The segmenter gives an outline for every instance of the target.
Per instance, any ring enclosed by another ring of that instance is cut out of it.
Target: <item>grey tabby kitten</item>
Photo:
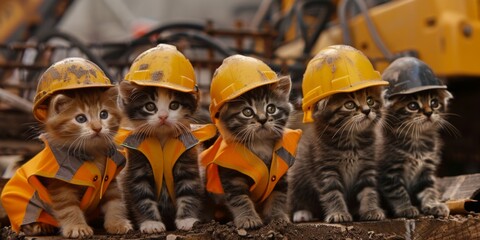
[[[154,172],[148,159],[138,150],[126,148],[128,159],[123,184],[126,202],[135,223],[139,225],[140,231],[146,233],[155,233],[162,232],[168,229],[176,229],[189,230],[200,218],[200,210],[204,196],[204,188],[199,173],[197,150],[195,146],[186,150],[179,158],[173,167],[173,176],[175,196],[175,203],[171,199],[164,181],[158,199],[156,195],[156,183],[154,177]],[[188,135],[190,130],[189,125],[192,121],[192,117],[197,107],[196,99],[190,94],[164,88],[150,87],[144,87],[124,81],[120,85],[120,103],[128,119],[133,126],[133,132],[129,138],[139,142],[148,137],[157,138],[163,145],[167,139]]]
[[[439,89],[432,89],[410,94],[399,95],[390,97],[386,103],[386,122],[394,128],[384,130],[383,146],[379,152],[380,161],[379,176],[379,183],[381,191],[392,214],[396,217],[402,217],[413,218],[419,215],[419,210],[425,214],[437,216],[448,216],[449,210],[446,205],[439,201],[439,193],[436,188],[436,169],[440,162],[440,152],[442,144],[438,131],[443,127],[455,130],[445,119],[447,103],[452,96],[447,90]]]
[[[265,162],[266,166],[270,169],[274,145],[281,139],[292,107],[288,100],[291,87],[290,77],[283,77],[275,84],[255,88],[228,102],[219,111],[219,125],[223,130],[222,135],[223,139],[229,142],[235,142],[244,145],[257,156]],[[260,204],[254,203],[249,197],[249,190],[253,183],[251,178],[237,171],[219,166],[218,171],[225,194],[226,205],[233,216],[235,225],[240,228],[256,228],[275,219],[289,221],[287,213],[287,192],[288,186],[286,174],[278,181],[269,197]],[[256,209],[262,210],[259,216]]]
[[[382,220],[385,216],[383,211],[379,206],[379,196],[377,192],[377,176],[375,155],[376,131],[382,115],[382,108],[381,87],[371,87],[350,93],[338,93],[319,101],[315,106],[313,114],[314,122],[308,126],[311,130],[305,130],[299,148],[296,162],[291,170],[290,189],[290,205],[294,222],[310,221],[315,218],[320,218],[328,222],[345,222],[353,220],[352,213],[361,220]]]

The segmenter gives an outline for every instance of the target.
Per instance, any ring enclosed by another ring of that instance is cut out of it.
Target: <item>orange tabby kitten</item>
[[[86,223],[101,213],[104,217],[104,226],[107,232],[113,234],[123,234],[133,229],[126,215],[126,208],[115,177],[125,164],[125,159],[116,149],[112,140],[118,129],[120,120],[120,114],[116,107],[117,89],[113,88],[107,89],[88,89],[68,91],[52,96],[49,106],[48,116],[45,122],[45,133],[40,136],[50,150],[58,167],[53,177],[45,174],[28,178],[28,184],[37,180],[41,188],[31,188],[35,193],[30,201],[23,201],[22,195],[13,186],[23,184],[18,176],[26,169],[46,168],[35,159],[41,154],[45,154],[45,150],[23,166],[8,184],[12,184],[9,191],[2,192],[2,200],[4,204],[10,204],[27,205],[24,216],[18,221],[16,209],[10,210],[9,216],[14,228],[20,226],[20,230],[29,235],[43,235],[56,233],[58,226],[63,236],[70,238],[83,238],[93,235],[93,229]],[[85,175],[90,176],[85,181]],[[50,201],[41,200],[50,198]]]

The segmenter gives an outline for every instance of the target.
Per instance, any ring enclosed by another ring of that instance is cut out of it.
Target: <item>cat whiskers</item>
[[[333,140],[339,131],[340,133],[340,138],[342,138],[344,131],[345,133],[346,128],[351,126],[352,125],[354,121],[356,121],[353,117],[351,118],[347,118],[343,120],[339,123],[338,122],[337,126],[340,125],[340,126],[334,134],[333,134],[332,138]]]
[[[461,135],[460,131],[452,124],[446,120],[442,118],[436,122],[439,126],[440,128],[445,130],[447,132],[452,136],[456,138],[459,138]]]
[[[238,142],[241,143],[249,148],[252,147],[253,142],[255,134],[255,132],[253,128],[247,127],[242,129],[232,137]]]
[[[406,136],[408,131],[405,131],[405,134],[403,135],[403,131],[407,129],[408,128],[409,130],[409,126],[412,124],[414,124],[412,120],[408,120],[410,121],[405,121],[400,124],[400,126],[396,129],[396,133],[398,137],[402,136],[402,134],[404,137],[404,141],[406,138]]]
[[[67,152],[69,155],[76,156],[80,156],[85,154],[86,138],[87,137],[80,137],[76,138],[69,146],[67,150]],[[72,148],[73,146],[73,150]],[[72,150],[74,151],[71,151]]]
[[[144,139],[148,137],[153,135],[155,131],[155,127],[151,126],[148,122],[146,122],[137,127],[137,130],[135,130],[135,135],[139,137],[137,138]]]
[[[364,116],[360,115],[356,115],[351,118],[353,120],[350,127],[349,128],[348,135],[349,139],[352,139],[352,141],[355,137],[355,133],[359,131],[359,126],[363,120],[364,118]]]
[[[397,117],[391,114],[387,113],[382,113],[385,115],[382,121],[380,121],[380,126],[382,129],[386,129],[392,131],[390,132],[395,132],[395,130],[392,125],[392,119],[397,119]]]
[[[114,136],[110,134],[102,134],[101,136],[107,144],[109,146],[107,150],[107,151],[111,149],[115,149],[116,147],[116,146],[114,142]]]
[[[283,134],[283,132],[284,128],[282,126],[275,124],[272,129],[272,130],[276,136],[277,136],[281,137]]]
[[[181,122],[178,122],[173,125],[173,129],[175,136],[179,136],[186,132],[189,132],[190,130],[185,124]]]
[[[414,140],[416,140],[420,138],[420,133],[422,132],[423,128],[423,123],[422,125],[423,118],[421,117],[416,117],[408,121],[406,121],[406,124],[404,128],[406,130],[404,136],[403,136],[405,141],[407,137],[407,136],[411,136]],[[403,124],[402,122],[402,124],[401,127]],[[401,133],[403,130],[400,132]]]
[[[42,129],[41,125],[44,125],[44,123],[32,122],[29,122],[21,125],[23,126],[23,125],[27,126],[27,129],[25,133],[26,135],[26,140],[32,140],[38,138],[38,137],[42,131]]]

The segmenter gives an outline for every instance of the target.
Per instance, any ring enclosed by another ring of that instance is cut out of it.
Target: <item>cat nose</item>
[[[429,117],[434,113],[431,111],[427,111],[423,113],[428,117]]]
[[[98,127],[92,127],[92,130],[97,133],[99,133],[102,129],[102,127],[100,126]]]
[[[267,122],[267,118],[266,117],[264,118],[258,118],[258,123],[259,121],[262,125]]]
[[[368,115],[371,111],[371,109],[369,108],[365,108],[360,111],[366,115]]]
[[[163,124],[161,125],[165,124],[166,120],[168,117],[168,115],[160,115],[158,116],[159,122],[159,124]]]

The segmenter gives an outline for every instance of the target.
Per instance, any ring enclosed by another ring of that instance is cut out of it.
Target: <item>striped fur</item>
[[[288,101],[291,85],[290,77],[282,77],[277,84],[264,86],[251,90],[228,102],[220,109],[219,122],[225,141],[242,144],[263,160],[269,168],[275,143],[281,139],[285,125],[292,107]],[[252,179],[239,172],[219,166],[219,173],[225,194],[225,202],[233,217],[235,225],[239,228],[251,229],[256,228],[275,219],[288,220],[287,211],[287,179],[285,175],[277,184],[269,197],[262,204],[256,204],[249,198],[249,190],[253,183]]]
[[[384,212],[379,206],[379,197],[377,191],[375,150],[376,138],[376,130],[382,116],[382,101],[379,87],[372,87],[351,93],[339,93],[319,101],[316,105],[314,111],[314,123],[303,127],[305,131],[298,150],[297,160],[291,171],[289,204],[292,212],[294,222],[309,221],[320,218],[328,222],[345,222],[352,221],[354,217],[363,220],[380,220],[384,218]]]
[[[447,104],[452,95],[446,90],[429,90],[413,94],[396,96],[388,100],[386,104],[386,121],[392,128],[383,130],[383,144],[379,151],[380,163],[380,172],[379,181],[381,192],[384,197],[387,206],[393,216],[412,218],[418,216],[420,212],[427,215],[442,216],[447,216],[449,211],[445,204],[439,202],[439,193],[436,186],[436,169],[440,162],[440,154],[442,143],[438,132],[442,127],[455,132],[457,130],[445,120]]]
[[[204,187],[200,179],[197,158],[197,149],[193,147],[182,154],[174,166],[173,173],[176,201],[172,202],[164,183],[160,195],[157,199],[153,171],[147,158],[142,154],[135,150],[128,149],[128,160],[123,181],[123,188],[125,192],[125,197],[129,211],[141,231],[145,233],[155,233],[162,232],[168,229],[178,229],[187,230],[191,229],[194,223],[200,220],[200,212],[204,198]],[[178,136],[188,130],[187,126],[193,121],[192,117],[197,107],[196,100],[191,94],[160,88],[137,86],[123,81],[120,86],[120,104],[134,129],[133,134],[144,137],[157,137],[162,144],[169,138]]]

